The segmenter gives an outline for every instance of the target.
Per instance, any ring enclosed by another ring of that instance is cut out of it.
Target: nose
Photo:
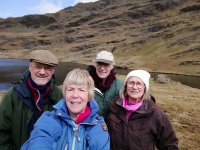
[[[106,67],[104,65],[100,65],[99,67],[100,69],[104,69]]]
[[[78,90],[74,90],[73,95],[74,98],[77,98],[79,93]]]
[[[42,67],[39,72],[41,73],[39,74],[45,74],[46,71],[45,71],[44,67]]]
[[[137,84],[135,83],[133,83],[133,88],[136,89],[137,89]]]

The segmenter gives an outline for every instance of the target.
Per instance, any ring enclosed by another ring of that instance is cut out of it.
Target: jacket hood
[[[69,114],[68,109],[66,105],[65,99],[63,97],[57,104],[53,106],[57,115],[61,116],[62,118],[71,119],[70,115]],[[97,116],[96,115],[99,109],[98,105],[94,99],[91,99],[88,103],[89,108],[90,106],[91,112],[88,118],[92,118]],[[84,119],[86,120],[84,122],[88,121],[88,119]]]

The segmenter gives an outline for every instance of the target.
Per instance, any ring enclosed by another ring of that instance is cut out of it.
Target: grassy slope
[[[172,83],[166,85],[160,84],[154,82],[152,86],[153,86],[152,91],[153,94],[156,98],[158,103],[164,110],[169,116],[172,121],[174,127],[176,131],[178,137],[180,141],[180,148],[183,150],[189,149],[190,150],[195,150],[199,148],[200,146],[200,123],[199,114],[200,108],[196,106],[200,106],[200,98],[199,100],[200,93],[200,89],[195,89],[181,84],[176,82],[172,82]]]
[[[62,28],[51,30],[47,29],[53,25],[52,24],[38,28],[27,28],[21,24],[11,27],[0,28],[0,52],[1,58],[26,58],[29,51],[35,49],[48,49],[54,52],[60,61],[69,62],[75,62],[87,64],[93,59],[98,51],[104,49],[112,51],[116,59],[116,65],[125,66],[131,69],[141,68],[156,72],[162,72],[186,74],[191,75],[200,75],[200,54],[199,47],[200,32],[199,11],[180,12],[182,9],[191,6],[199,5],[198,0],[188,0],[176,6],[170,7],[163,11],[158,11],[153,15],[146,17],[131,18],[127,13],[135,13],[141,9],[136,9],[134,4],[128,5],[124,3],[115,6],[109,5],[104,9],[91,12],[98,15],[93,18],[90,11],[83,8],[85,7],[91,8],[87,5],[83,5],[80,7],[74,7],[68,10],[63,10],[53,15],[57,20],[57,24],[62,25]],[[148,5],[140,8],[145,9],[147,12],[152,8],[151,5],[144,3],[142,1],[136,5]],[[79,21],[77,26],[66,27],[66,25],[72,24],[78,20],[85,20],[91,17],[92,18],[87,21]],[[190,61],[194,63],[182,65],[179,64]],[[82,9],[81,14],[77,13],[77,8]],[[154,28],[158,28],[156,31],[150,31]],[[92,8],[96,8],[95,4]]]
[[[169,117],[172,122],[174,128],[180,141],[179,143],[180,145],[180,149],[183,150],[197,150],[200,146],[200,121],[199,116],[200,108],[196,106],[200,106],[200,89],[197,89],[189,87],[173,81],[167,84],[159,84],[153,81],[151,81],[151,93],[156,97],[157,103],[169,116]],[[0,99],[1,98],[3,94],[1,91],[0,95]]]

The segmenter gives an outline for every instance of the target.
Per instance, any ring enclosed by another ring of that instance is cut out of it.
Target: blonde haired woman
[[[39,119],[35,125],[30,137],[28,141],[23,145],[22,150],[24,149],[33,150],[37,149],[48,150],[52,149],[59,150],[63,150],[67,149],[74,150],[84,150],[88,149],[95,150],[106,150],[110,149],[110,141],[109,136],[106,125],[103,118],[97,114],[98,110],[98,106],[94,99],[94,83],[88,72],[85,70],[75,69],[70,71],[66,77],[63,84],[62,90],[64,98],[59,101],[54,107],[54,111],[50,112],[45,112]]]

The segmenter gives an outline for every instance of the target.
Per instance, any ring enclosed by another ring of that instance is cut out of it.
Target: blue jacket
[[[54,106],[55,110],[51,112],[45,112],[38,120],[34,126],[34,130],[32,132],[30,137],[24,144],[21,149],[24,150],[35,150],[39,149],[46,150],[88,150],[88,149],[93,150],[110,150],[110,138],[103,118],[97,114],[99,108],[94,99],[89,102],[89,106],[91,109],[91,113],[83,122],[78,125],[76,125],[69,115],[66,105],[65,100],[63,99]]]

